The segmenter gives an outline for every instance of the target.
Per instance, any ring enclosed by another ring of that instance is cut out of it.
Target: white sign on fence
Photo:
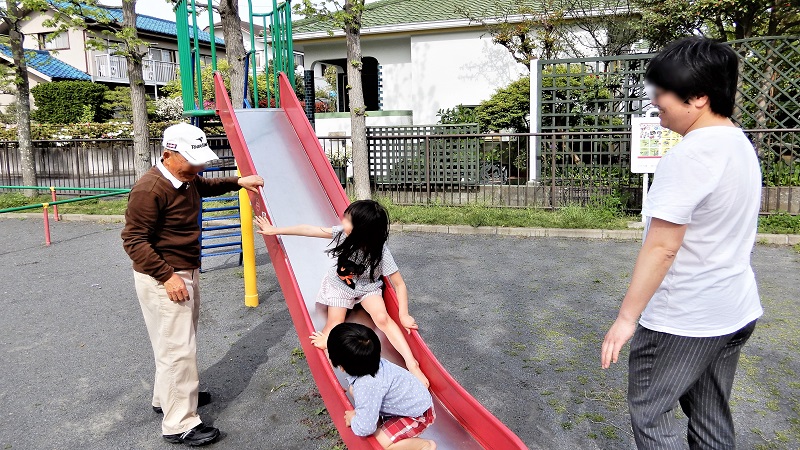
[[[659,117],[651,117],[651,113],[658,110],[649,110],[646,117],[632,117],[631,168],[632,173],[654,173],[658,163],[664,154],[681,140],[681,135],[661,126]]]

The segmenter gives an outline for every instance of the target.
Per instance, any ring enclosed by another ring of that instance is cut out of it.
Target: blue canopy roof
[[[25,59],[28,67],[41,73],[49,77],[54,80],[91,80],[91,77],[86,73],[52,56],[48,51],[40,50],[25,49]],[[0,53],[12,59],[13,57],[10,47],[4,45],[0,45]]]

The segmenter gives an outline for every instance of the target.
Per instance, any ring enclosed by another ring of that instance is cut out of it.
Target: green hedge
[[[32,119],[42,123],[68,124],[82,122],[101,121],[105,119],[106,112],[103,105],[108,88],[104,85],[85,81],[58,81],[39,84],[31,89],[37,109],[32,112]]]
[[[133,127],[129,122],[110,122],[104,123],[51,124],[31,124],[32,140],[59,140],[82,139],[132,139]],[[160,138],[163,134],[163,130],[176,122],[149,122],[149,133],[151,138]],[[11,126],[6,128],[0,128],[0,141],[17,141],[16,126]],[[225,134],[222,126],[205,126],[204,130],[208,136],[220,136]]]

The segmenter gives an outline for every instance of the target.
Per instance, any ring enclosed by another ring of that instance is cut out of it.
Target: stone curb
[[[530,237],[550,237],[583,239],[642,240],[643,229],[602,230],[598,229],[565,229],[543,228],[501,227],[490,227],[486,226],[474,227],[467,225],[437,225],[415,224],[391,224],[392,231],[433,233],[467,235],[496,235]],[[61,214],[61,220],[74,222],[85,221],[108,223],[124,223],[124,215],[118,215]],[[774,245],[800,245],[800,235],[770,234],[757,234],[756,243]],[[42,219],[42,213],[8,213],[0,216],[0,218]]]

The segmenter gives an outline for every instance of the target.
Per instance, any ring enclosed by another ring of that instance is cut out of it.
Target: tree
[[[49,4],[56,14],[53,19],[45,22],[45,26],[51,26],[63,31],[70,28],[76,28],[92,30],[96,36],[87,40],[86,45],[88,49],[108,50],[111,54],[125,58],[127,65],[127,73],[130,87],[132,115],[134,153],[135,155],[134,168],[137,179],[151,168],[151,155],[149,143],[147,100],[143,75],[143,61],[148,52],[149,44],[138,37],[135,8],[137,0],[122,0],[122,24],[109,9],[97,5],[96,0],[69,0]]]
[[[531,61],[538,59],[552,59],[565,50],[571,49],[571,40],[567,28],[568,0],[546,0],[537,4],[524,0],[513,0],[510,2],[496,1],[491,10],[475,10],[470,6],[458,6],[455,11],[473,23],[477,23],[483,26],[491,37],[493,43],[501,45],[507,49],[515,60],[529,69]]]
[[[794,0],[633,0],[635,6],[641,10],[643,15],[643,22],[647,24],[645,35],[654,48],[659,48],[676,39],[690,35],[702,35],[727,41],[759,36],[775,36],[800,33],[800,2]]]
[[[357,199],[371,199],[371,193],[369,175],[369,159],[366,136],[366,117],[367,113],[365,104],[361,77],[363,68],[360,36],[362,14],[364,10],[364,0],[302,0],[301,4],[295,6],[295,11],[303,16],[321,21],[329,25],[331,29],[328,33],[333,34],[334,29],[342,29],[345,35],[347,48],[347,58],[346,71],[349,83],[344,87],[348,90],[351,124],[351,131],[354,181]]]
[[[511,130],[517,133],[525,133],[529,131],[528,116],[530,112],[530,77],[526,76],[512,83],[508,86],[497,90],[490,99],[484,101],[475,109],[475,116],[483,131],[492,131]]]
[[[33,186],[37,185],[35,166],[35,157],[31,139],[30,108],[30,89],[24,44],[25,36],[21,30],[22,23],[27,20],[26,11],[37,10],[44,10],[47,4],[41,0],[28,0],[24,1],[6,0],[4,7],[0,5],[0,15],[8,30],[8,41],[14,62],[14,73],[13,86],[16,91],[17,137],[22,169],[22,185]],[[32,190],[24,192],[28,196],[33,196],[36,192]]]
[[[241,108],[244,100],[244,86],[245,76],[243,63],[246,53],[243,43],[243,38],[237,0],[220,0],[218,8],[223,29],[223,34],[226,46],[226,55],[230,63],[230,84],[232,104],[236,108]]]

